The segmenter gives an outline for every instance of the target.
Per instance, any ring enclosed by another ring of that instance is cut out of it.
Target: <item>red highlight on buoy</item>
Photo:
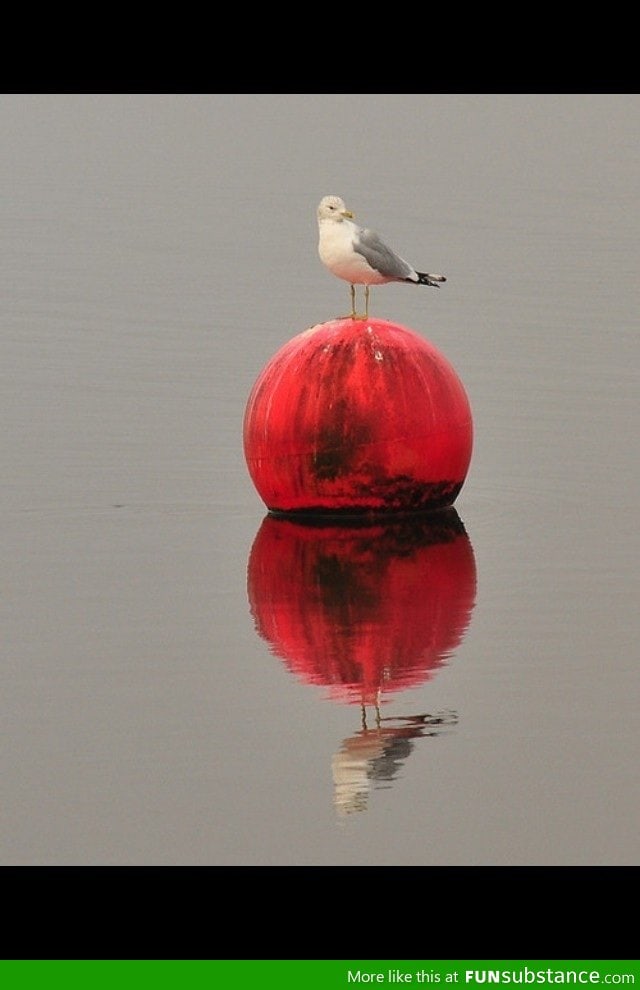
[[[470,462],[473,442],[472,416],[466,392],[452,365],[436,347],[412,330],[387,320],[343,318],[319,324],[294,337],[275,354],[259,376],[249,396],[244,419],[244,448],[248,470],[260,497],[271,512],[333,514],[427,511],[452,505],[463,486]]]

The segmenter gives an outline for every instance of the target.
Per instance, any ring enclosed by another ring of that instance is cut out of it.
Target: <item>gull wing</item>
[[[375,231],[362,227],[357,233],[354,244],[354,250],[363,256],[371,267],[385,277],[398,280],[417,277],[414,269],[405,261],[397,255],[388,247],[384,243]]]

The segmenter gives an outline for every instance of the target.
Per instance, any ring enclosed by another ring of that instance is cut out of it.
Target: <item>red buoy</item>
[[[338,525],[335,521],[265,517],[252,546],[247,573],[248,596],[257,631],[292,672],[304,682],[327,687],[333,699],[348,703],[377,704],[394,693],[420,685],[450,658],[465,634],[476,599],[476,569],[473,548],[454,507],[430,514],[372,520],[365,517],[360,525]]]
[[[244,419],[244,450],[249,473],[261,498],[272,512],[330,514],[423,511],[452,505],[464,483],[471,458],[473,430],[469,402],[462,383],[449,361],[429,341],[403,326],[381,319],[355,320],[344,318],[319,324],[293,338],[279,350],[262,371],[249,396]]]

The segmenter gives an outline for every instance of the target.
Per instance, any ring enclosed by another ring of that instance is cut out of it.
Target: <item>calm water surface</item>
[[[638,495],[640,98],[632,95],[279,95],[11,95],[0,98],[1,158],[3,522],[3,746],[3,865],[626,865],[640,858],[639,725]],[[341,195],[356,214],[420,269],[448,275],[441,291],[402,286],[373,288],[371,311],[422,333],[452,361],[470,397],[476,434],[472,464],[457,504],[434,527],[312,528],[269,518],[245,468],[241,421],[252,383],[278,348],[303,329],[347,311],[349,287],[328,274],[317,259],[315,207],[328,192]]]

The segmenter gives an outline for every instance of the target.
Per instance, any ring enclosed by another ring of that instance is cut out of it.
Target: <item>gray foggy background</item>
[[[638,863],[638,641],[638,458],[640,101],[637,95],[303,95],[31,95],[0,96],[2,527],[3,865],[324,865],[618,865]],[[247,475],[242,448],[242,418],[250,389],[265,364],[291,336],[348,310],[348,286],[328,274],[317,257],[316,205],[332,192],[417,268],[448,275],[441,290],[396,285],[373,288],[371,311],[422,333],[450,359],[470,395],[475,431],[473,462],[456,506],[474,553],[478,592],[465,635],[428,680],[389,696],[382,715],[400,720],[428,714],[437,723],[382,748],[371,716],[363,736],[360,710],[296,675],[257,630],[247,594],[247,561],[267,511]],[[341,792],[334,773],[349,739],[354,756]]]

